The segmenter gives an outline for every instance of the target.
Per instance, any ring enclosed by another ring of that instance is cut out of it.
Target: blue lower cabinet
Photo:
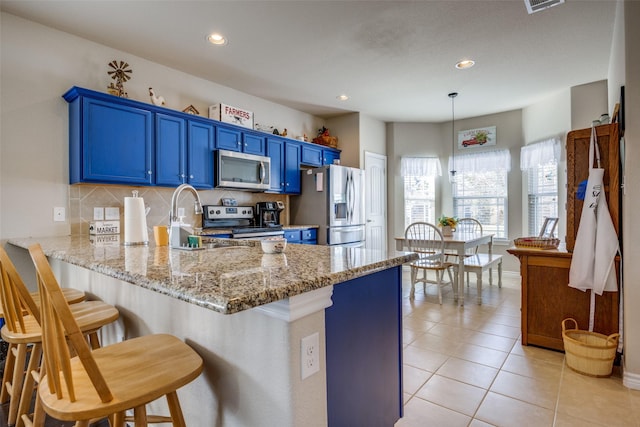
[[[285,230],[284,232],[284,236],[288,243],[301,243],[301,235],[300,230]]]
[[[401,266],[337,284],[333,287],[332,306],[325,310],[326,344],[327,406],[329,427],[357,426],[378,427],[391,427],[402,415],[402,351]]]
[[[309,229],[293,229],[285,230],[284,236],[288,243],[309,244],[317,245],[317,231],[314,227]]]

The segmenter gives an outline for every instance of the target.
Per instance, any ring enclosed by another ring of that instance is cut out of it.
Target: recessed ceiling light
[[[339,94],[336,98],[341,101],[345,101],[349,99],[349,96],[345,94],[341,94],[340,96]]]
[[[226,45],[227,43],[227,39],[223,36],[217,33],[213,33],[209,35],[208,34],[207,39],[211,44],[220,46],[221,45]]]
[[[454,66],[458,69],[467,69],[472,67],[475,65],[475,61],[471,60],[463,60],[459,62]]]

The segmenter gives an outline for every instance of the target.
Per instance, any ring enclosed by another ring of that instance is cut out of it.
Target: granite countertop
[[[263,254],[259,241],[218,239],[208,239],[207,249],[191,251],[154,246],[124,246],[118,241],[104,241],[93,244],[87,235],[68,236],[40,238],[10,239],[9,243],[19,247],[26,248],[35,243],[40,243],[46,255],[142,287],[225,314],[231,314],[393,267],[403,264],[416,258],[414,253],[374,251],[358,248],[288,244],[284,254]]]

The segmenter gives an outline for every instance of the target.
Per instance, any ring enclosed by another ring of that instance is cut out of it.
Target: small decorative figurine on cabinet
[[[199,111],[192,105],[190,105],[181,111],[185,112],[186,114],[199,115]]]
[[[149,88],[149,93],[151,100],[152,104],[159,106],[165,105],[166,104],[165,99],[163,96],[156,96],[152,87]]]
[[[112,83],[107,87],[108,93],[119,97],[128,98],[128,94],[124,89],[123,83],[129,80],[131,77],[132,70],[129,68],[129,64],[123,61],[119,61],[114,60],[107,65],[113,69],[107,72],[109,76],[116,81],[115,85]]]

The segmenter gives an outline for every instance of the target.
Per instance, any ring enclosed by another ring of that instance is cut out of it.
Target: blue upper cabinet
[[[301,148],[300,144],[292,141],[285,141],[285,165],[284,169],[285,183],[285,193],[290,194],[301,194],[301,189],[300,162]]]
[[[172,116],[160,113],[156,113],[156,176],[155,185],[176,186],[187,182],[197,188],[213,188],[213,146],[215,129],[213,125],[206,123]]]
[[[187,168],[187,173],[186,182],[197,188],[213,188],[213,154],[215,135],[215,128],[212,124],[202,121],[188,120]]]
[[[260,134],[244,131],[238,128],[232,127],[220,127],[217,128],[216,137],[216,148],[259,155],[266,155],[266,138]]]
[[[305,165],[314,166],[320,166],[323,164],[322,159],[323,159],[322,150],[321,146],[309,144],[302,144],[301,151],[301,164]]]
[[[270,190],[281,193],[284,192],[284,186],[285,182],[284,173],[284,140],[277,138],[267,138],[267,155],[271,158],[270,185]]]
[[[216,148],[240,152],[242,151],[242,131],[232,128],[218,127],[216,130]]]
[[[328,147],[325,147],[315,144],[305,142],[301,144],[301,164],[306,166],[319,167],[319,166],[333,164],[335,159],[340,159],[340,150]]]
[[[271,159],[271,174],[270,178],[271,186],[270,191],[288,194],[298,194],[301,192],[300,169],[300,154],[301,148],[299,143],[281,138],[275,137],[267,137],[267,154]]]
[[[336,149],[330,148],[323,148],[323,158],[322,163],[323,165],[327,165],[334,164],[334,160],[339,159],[340,159],[340,151]]]
[[[157,171],[155,183],[159,185],[174,186],[178,186],[184,182],[186,167],[186,120],[163,114],[156,114],[155,133],[156,131],[156,157]]]
[[[318,166],[331,163],[341,155],[339,150],[268,134],[154,105],[77,87],[73,87],[62,96],[69,103],[70,167],[70,183],[116,183],[120,184],[176,186],[186,182],[200,189],[214,188],[214,169],[213,152],[215,148],[258,155],[267,155],[271,157],[271,187],[269,191],[287,194],[300,194],[300,166]]]
[[[149,185],[153,182],[153,116],[150,111],[124,104],[117,104],[99,99],[94,99],[82,96],[72,89],[64,97],[69,102],[70,122],[70,182],[122,183],[126,184]]]
[[[258,155],[266,155],[266,137],[256,133],[247,132],[243,132],[243,152]]]

